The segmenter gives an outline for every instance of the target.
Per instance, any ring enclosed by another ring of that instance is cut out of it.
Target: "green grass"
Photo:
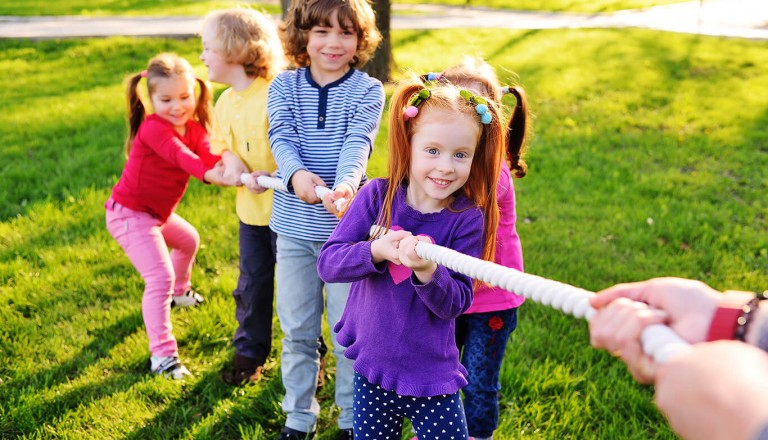
[[[620,10],[642,8],[677,3],[682,0],[548,0],[544,1],[530,0],[397,0],[396,3],[409,4],[438,4],[458,6],[483,7],[505,9],[539,11],[575,12],[586,13],[611,12]]]
[[[86,0],[58,0],[54,2],[47,0],[15,0],[0,3],[0,15],[30,16],[43,15],[74,15],[97,16],[124,15],[134,16],[151,15],[160,15],[169,16],[182,15],[202,16],[213,10],[241,6],[252,7],[271,14],[280,14],[281,9],[279,3],[248,0]]]
[[[211,10],[239,6],[250,6],[274,14],[279,14],[281,10],[279,4],[271,1],[245,0],[232,1],[214,0],[61,0],[54,2],[47,0],[16,0],[0,3],[0,15],[34,16],[39,15],[84,15],[88,16],[121,15],[204,15]],[[528,0],[510,2],[509,0],[469,0],[471,6],[510,9],[582,12],[589,13],[615,11],[625,9],[639,8],[680,2],[680,0],[550,0],[543,2]],[[399,0],[393,3],[411,4],[428,3],[463,6],[467,4],[467,0]]]
[[[166,49],[178,52],[198,66],[199,40],[109,38],[36,42],[0,40],[0,73],[6,80],[0,98],[0,264],[0,438],[189,438],[212,439],[272,438],[282,424],[278,333],[265,382],[241,389],[229,388],[218,377],[219,368],[231,361],[234,305],[230,295],[237,278],[237,224],[232,191],[193,183],[177,211],[199,229],[203,242],[192,280],[209,301],[201,309],[172,312],[181,357],[196,376],[180,384],[147,374],[148,349],[140,312],[142,281],[104,227],[103,203],[123,167],[122,142],[125,131],[122,80],[126,74],[143,69],[149,56]],[[549,31],[447,30],[393,32],[397,66],[422,72],[439,70],[467,53],[486,56],[507,82],[516,77],[529,93],[536,131],[530,147],[528,176],[516,182],[520,233],[528,272],[595,291],[618,282],[668,275],[699,278],[718,288],[757,290],[768,286],[768,211],[764,202],[768,181],[764,172],[768,151],[768,111],[759,91],[768,89],[768,75],[762,67],[768,51],[762,42],[633,30],[553,30]],[[503,370],[501,439],[674,439],[652,402],[652,389],[635,384],[618,361],[589,346],[586,323],[528,301],[521,310],[519,326],[510,343]],[[331,385],[321,392],[320,440],[330,439],[335,431]],[[369,170],[376,177],[385,171],[384,123]]]

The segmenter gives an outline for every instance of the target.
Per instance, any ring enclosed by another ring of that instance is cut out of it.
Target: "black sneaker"
[[[284,427],[280,433],[278,440],[311,440],[314,436],[314,432],[309,433],[292,429],[288,427]]]

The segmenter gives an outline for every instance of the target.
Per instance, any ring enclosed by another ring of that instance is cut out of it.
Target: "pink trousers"
[[[171,296],[184,294],[191,286],[190,277],[200,239],[198,232],[192,225],[175,213],[170,216],[165,223],[146,213],[132,210],[117,203],[111,199],[107,202],[106,221],[107,229],[124,251],[145,282],[142,303],[143,318],[149,340],[149,348],[152,356],[178,356],[176,339],[173,335],[170,316]]]

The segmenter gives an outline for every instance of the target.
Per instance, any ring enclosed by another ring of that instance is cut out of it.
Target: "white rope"
[[[436,263],[473,278],[514,293],[580,318],[590,320],[596,311],[590,306],[589,300],[595,293],[577,287],[518,271],[514,269],[463,254],[451,249],[425,242],[419,242],[414,250],[422,258]],[[690,345],[665,325],[651,325],[642,332],[643,351],[659,363],[664,363],[669,357],[689,349]],[[370,230],[370,236],[382,236],[385,229],[375,225]]]
[[[288,190],[279,178],[263,175],[257,177],[256,182],[259,185],[265,188],[276,190],[276,191],[287,192]],[[322,200],[325,195],[334,192],[330,189],[322,186],[315,186],[315,194]],[[242,173],[240,176],[240,180],[245,186],[253,183],[253,176],[248,173]],[[341,211],[342,207],[347,203],[347,199],[341,198],[335,201],[334,204],[337,210]]]

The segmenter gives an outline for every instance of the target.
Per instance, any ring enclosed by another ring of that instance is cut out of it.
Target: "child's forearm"
[[[250,172],[240,157],[228,150],[224,150],[221,155],[224,168],[223,177],[231,185],[237,186],[241,185],[240,176],[241,174]]]

